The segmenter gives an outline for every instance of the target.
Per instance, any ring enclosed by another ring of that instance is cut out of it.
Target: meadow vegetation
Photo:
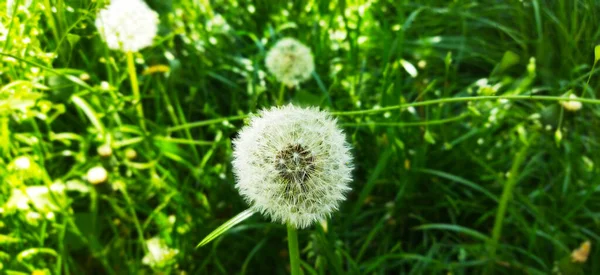
[[[157,36],[147,48],[126,52],[109,48],[96,27],[96,19],[107,0],[0,0],[0,274],[288,274],[290,267],[285,226],[256,213],[244,212],[249,207],[235,187],[236,179],[232,170],[233,141],[252,113],[278,105],[316,106],[331,113],[346,136],[353,158],[351,189],[332,217],[297,232],[303,274],[600,274],[600,93],[600,65],[600,4],[595,0],[341,0],[337,1],[205,0],[146,0],[147,5],[158,14]],[[283,38],[293,38],[311,49],[315,69],[302,83],[282,84],[265,66],[268,50]],[[213,230],[240,213],[246,214],[241,222],[202,247],[196,245]]]

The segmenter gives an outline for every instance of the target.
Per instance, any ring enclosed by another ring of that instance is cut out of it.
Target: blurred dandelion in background
[[[302,108],[291,105],[276,107],[262,111],[251,119],[249,124],[240,131],[238,138],[234,140],[234,155],[233,166],[237,181],[236,187],[254,211],[264,213],[274,221],[285,223],[296,228],[305,228],[331,215],[345,198],[345,193],[351,189],[347,184],[351,181],[352,159],[349,145],[345,140],[345,135],[338,127],[335,120],[327,113],[316,108]]]
[[[314,59],[310,49],[300,42],[292,38],[283,38],[272,47],[267,54],[265,62],[268,70],[272,74],[281,82],[289,87],[294,87],[309,79],[314,69]]]
[[[128,52],[136,52],[144,48],[152,45],[154,37],[156,36],[158,29],[159,18],[157,13],[148,7],[146,3],[140,0],[112,0],[110,4],[99,12],[95,22],[97,28],[102,38],[106,43],[110,49]]]

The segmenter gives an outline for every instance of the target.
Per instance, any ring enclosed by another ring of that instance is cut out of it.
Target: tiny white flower
[[[97,28],[101,36],[110,49],[128,52],[136,52],[144,48],[152,45],[153,40],[157,33],[159,20],[158,14],[147,6],[145,2],[141,0],[112,0],[110,4],[99,12],[95,22]]]
[[[573,101],[570,100],[566,101],[561,101],[560,103],[566,110],[574,112],[580,110],[582,107],[582,103],[579,101]],[[577,99],[578,97],[574,94],[570,94],[569,98],[572,99]]]
[[[112,149],[110,145],[111,144],[103,144],[97,148],[97,153],[102,157],[108,157],[112,155]]]
[[[265,61],[267,69],[281,82],[290,87],[295,86],[309,79],[314,69],[314,60],[310,48],[292,38],[284,38],[277,42],[268,52]]]
[[[233,171],[237,180],[236,187],[245,200],[251,205],[251,209],[269,216],[274,221],[288,224],[298,228],[305,228],[331,215],[345,198],[345,193],[351,189],[348,185],[351,180],[352,162],[349,145],[346,141],[344,133],[338,127],[335,120],[327,113],[314,108],[302,108],[288,105],[262,111],[251,119],[249,124],[240,131],[238,138],[233,141],[234,148]]]
[[[21,6],[18,7],[16,7],[26,9],[31,5],[33,0],[7,0],[6,5],[7,11],[7,15],[12,17],[15,6],[14,8],[14,6],[18,1]]]
[[[153,238],[146,240],[146,244],[148,252],[142,260],[142,263],[151,267],[162,267],[171,263],[175,256],[179,253],[179,249],[173,249],[168,247],[164,241],[157,237],[153,237]]]
[[[65,188],[64,184],[56,183],[50,186],[40,185],[29,186],[23,189],[16,188],[12,189],[10,197],[4,206],[9,214],[16,211],[22,211],[29,210],[32,204],[35,208],[35,209],[44,213],[61,210],[60,204],[66,202]]]
[[[108,174],[105,168],[101,166],[97,166],[88,170],[87,175],[87,180],[92,184],[100,184],[106,181],[108,177]]]
[[[29,157],[25,156],[21,156],[15,159],[14,160],[14,166],[16,170],[28,170],[30,167],[31,169],[31,161]]]

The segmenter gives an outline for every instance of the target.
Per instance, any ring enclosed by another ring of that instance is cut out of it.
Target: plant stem
[[[517,95],[513,96],[474,96],[464,97],[444,98],[432,100],[388,106],[377,109],[371,109],[351,111],[344,111],[332,112],[331,114],[335,116],[352,115],[363,115],[379,113],[383,112],[411,107],[458,102],[480,101],[504,99],[509,100],[519,100],[542,101],[578,101],[583,103],[600,104],[600,100],[588,98],[575,98],[571,99],[563,96],[544,96],[522,95]]]
[[[146,131],[145,121],[139,88],[139,86],[136,72],[133,53],[134,52],[126,52],[127,58],[127,63],[129,76],[130,78],[132,91],[134,98],[133,104],[136,106],[137,113],[140,120],[140,125],[143,131]]]
[[[508,204],[512,196],[512,190],[516,185],[518,178],[520,166],[525,161],[529,145],[536,137],[532,137],[521,149],[515,157],[507,181],[505,182],[501,198],[499,204],[492,233],[492,239],[490,245],[489,257],[491,261],[488,267],[486,274],[490,274],[493,273],[493,269],[495,262],[496,252],[502,230],[503,220],[505,216]]]
[[[277,106],[278,105],[283,105],[284,101],[285,88],[285,84],[282,83],[280,87],[278,102]]]
[[[290,258],[291,274],[294,275],[299,275],[300,273],[300,261],[298,241],[297,230],[292,225],[288,224],[287,226],[288,240],[289,254]]]

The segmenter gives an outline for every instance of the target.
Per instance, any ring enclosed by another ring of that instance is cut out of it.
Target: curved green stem
[[[143,109],[137,76],[135,66],[133,52],[127,52],[127,63],[128,71],[131,83],[132,92],[134,97],[134,101],[133,103],[136,107],[142,130],[146,131],[145,121]]]
[[[300,261],[298,241],[297,230],[296,228],[289,224],[287,226],[288,240],[289,254],[290,258],[291,274],[294,275],[300,275]]]

